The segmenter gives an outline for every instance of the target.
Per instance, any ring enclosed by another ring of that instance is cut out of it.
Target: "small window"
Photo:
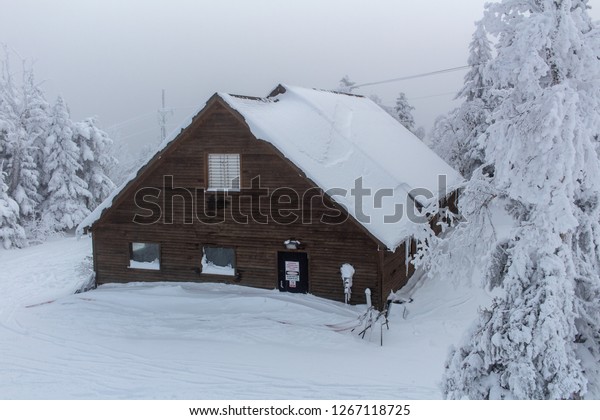
[[[208,190],[230,190],[239,191],[240,187],[240,154],[208,154]]]
[[[207,246],[203,248],[202,269],[202,274],[212,274],[234,276],[235,274],[235,252],[233,248],[211,247]]]
[[[160,270],[160,245],[156,243],[146,243],[134,242],[130,244],[130,263],[129,268],[154,270]]]

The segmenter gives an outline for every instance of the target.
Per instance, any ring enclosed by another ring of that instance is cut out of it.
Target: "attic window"
[[[239,191],[240,189],[240,154],[208,154],[208,191],[226,190]]]
[[[154,270],[160,270],[160,245],[156,243],[146,243],[134,242],[130,244],[130,261],[129,268]]]

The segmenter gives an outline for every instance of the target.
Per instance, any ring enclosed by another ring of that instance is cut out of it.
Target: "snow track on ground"
[[[362,340],[349,330],[366,307],[347,306],[308,295],[295,295],[229,285],[182,283],[134,283],[123,285],[105,285],[87,293],[73,294],[84,280],[79,265],[91,251],[90,239],[63,238],[43,245],[20,250],[0,251],[0,398],[11,399],[312,399],[440,398],[438,383],[449,343],[456,341],[476,309],[474,298],[445,284],[423,282],[413,289],[414,303],[393,307],[389,332],[384,332],[384,347],[379,347],[379,327],[373,329],[371,341]]]

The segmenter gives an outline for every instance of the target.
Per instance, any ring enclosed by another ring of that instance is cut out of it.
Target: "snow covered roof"
[[[271,96],[264,98],[251,98],[221,93],[217,95],[243,117],[255,138],[271,143],[317,185],[326,192],[330,191],[333,199],[340,204],[374,236],[393,251],[417,226],[406,217],[406,205],[412,205],[411,189],[420,188],[430,190],[437,199],[443,194],[438,183],[438,175],[445,175],[449,193],[463,178],[413,134],[368,98],[328,91],[280,85]],[[112,203],[114,198],[136,175],[132,175],[128,181],[110,196],[80,224],[78,231],[93,224]],[[360,178],[364,189],[371,189],[371,195],[362,199],[362,206],[351,192]],[[383,217],[396,215],[397,204],[404,205],[404,216],[396,223],[386,223]],[[160,145],[163,150],[179,133],[178,129]],[[378,200],[374,199],[375,191],[388,189]],[[364,219],[361,215],[369,216],[370,220]],[[185,126],[192,122],[189,118]]]

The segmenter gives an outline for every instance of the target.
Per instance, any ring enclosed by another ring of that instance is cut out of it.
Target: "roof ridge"
[[[270,97],[262,97],[246,95],[237,94],[225,93],[219,93],[219,97],[220,96],[224,94],[228,95],[232,97],[249,100],[264,101],[262,102],[270,101]]]

